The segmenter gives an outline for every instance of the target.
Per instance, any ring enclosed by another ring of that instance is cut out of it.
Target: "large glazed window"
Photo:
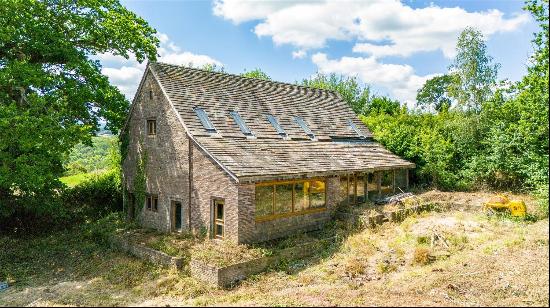
[[[293,184],[282,184],[280,185],[275,185],[275,201],[274,208],[275,214],[282,214],[292,212]]]
[[[325,207],[326,197],[325,182],[323,181],[310,181],[309,184],[310,207],[313,208],[320,208]]]
[[[324,179],[313,179],[311,180],[297,180],[276,182],[260,183],[256,185],[256,221],[262,221],[284,217],[309,213],[326,209],[326,183]]]
[[[256,217],[260,217],[274,214],[273,213],[273,200],[274,186],[257,186],[256,189],[255,199],[256,207]]]

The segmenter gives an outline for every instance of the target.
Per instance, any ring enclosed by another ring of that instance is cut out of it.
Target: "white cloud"
[[[295,59],[301,59],[306,57],[307,56],[307,52],[304,50],[296,50],[298,51],[293,51],[292,53],[292,57]]]
[[[356,45],[353,50],[378,57],[391,56],[409,56],[417,52],[441,50],[446,57],[453,57],[457,35],[467,26],[477,27],[486,37],[498,32],[514,30],[529,20],[529,15],[524,13],[506,18],[498,9],[479,12],[469,12],[459,7],[445,8],[432,5],[428,7],[414,9],[396,0],[360,1],[340,1],[328,0],[320,2],[304,1],[251,1],[219,0],[214,3],[214,13],[235,23],[254,20],[260,21],[253,30],[259,36],[270,36],[276,45],[289,44],[303,50],[321,48],[330,40],[356,41]]]
[[[286,7],[294,5],[295,3],[291,1],[251,1],[229,0],[214,0],[213,11],[214,15],[219,16],[232,21],[237,24],[242,22],[259,19],[263,19],[273,12]]]
[[[132,99],[135,94],[143,73],[146,66],[145,62],[140,64],[132,54],[129,59],[111,54],[101,54],[94,57],[100,60],[103,66],[102,73],[107,76],[112,84],[118,87],[121,92],[130,100]],[[217,66],[224,66],[221,62],[206,55],[194,54],[187,51],[183,51],[165,34],[159,32],[158,37],[160,41],[160,46],[157,51],[159,55],[157,59],[160,62],[197,67],[201,67],[207,64],[214,64]]]
[[[438,74],[418,76],[411,65],[385,63],[381,60],[389,56],[408,57],[420,52],[441,51],[446,58],[454,57],[457,37],[462,30],[469,26],[479,29],[487,38],[496,33],[516,30],[531,19],[528,14],[522,13],[506,16],[499,10],[467,11],[459,7],[442,7],[432,4],[423,8],[413,8],[398,0],[344,1],[335,0],[313,1],[304,0],[296,1],[256,1],[216,0],[214,4],[214,14],[237,23],[257,21],[253,31],[258,37],[269,36],[276,45],[290,45],[296,48],[292,53],[293,58],[304,57],[313,50],[326,47],[331,40],[347,41],[355,45],[351,51],[365,55],[353,57],[349,56],[330,60],[326,53],[317,53],[310,57],[320,72],[356,76],[366,83],[386,88],[396,98],[410,105],[414,103],[417,89],[421,87],[426,80]]]
[[[317,65],[320,73],[334,73],[349,76],[354,76],[366,83],[384,87],[388,89],[394,97],[412,107],[415,103],[416,91],[428,80],[438,74],[433,74],[422,76],[416,75],[413,68],[409,65],[391,64],[379,63],[375,57],[343,57],[337,60],[330,60],[325,53],[317,53],[312,56],[312,62]]]

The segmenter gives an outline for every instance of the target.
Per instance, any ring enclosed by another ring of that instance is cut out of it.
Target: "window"
[[[311,139],[315,139],[315,135],[314,134],[308,126],[306,122],[305,122],[303,118],[296,116],[295,118],[294,116],[295,121],[304,131],[309,137]]]
[[[365,135],[363,133],[351,119],[348,119],[348,124],[355,132],[359,137],[364,138],[365,138]]]
[[[223,239],[224,235],[224,201],[222,200],[214,200],[214,237],[218,239]]]
[[[294,206],[295,211],[303,211],[308,209],[309,207],[309,199],[308,190],[305,182],[299,182],[294,184],[295,201]]]
[[[273,206],[274,186],[256,186],[255,198],[256,206],[256,217],[260,217],[270,215],[273,213]]]
[[[312,180],[298,180],[256,184],[256,219],[259,221],[268,220],[276,218],[302,214],[317,210],[323,210],[326,206],[326,191],[324,179],[316,179]]]
[[[243,134],[247,136],[253,136],[253,134],[251,130],[248,127],[240,116],[238,112],[232,111],[231,110],[230,114],[239,127]]]
[[[325,182],[323,181],[315,180],[308,182],[309,184],[310,207],[313,208],[320,208],[325,206],[325,198],[326,194],[325,187]]]
[[[148,195],[146,201],[146,206],[147,210],[157,212],[158,210],[158,196],[156,195]]]
[[[156,135],[156,120],[154,119],[151,119],[147,120],[147,132],[148,136],[152,136]]]
[[[273,115],[267,115],[268,120],[271,124],[276,130],[279,135],[283,137],[287,137],[287,133],[284,130],[280,125],[277,120]]]
[[[206,130],[207,132],[212,133],[216,133],[216,130],[209,118],[206,112],[201,108],[194,108],[194,110],[203,126]]]
[[[378,197],[378,185],[377,174],[375,173],[368,173],[367,176],[367,182],[368,198],[372,200]]]
[[[274,208],[274,214],[280,214],[292,212],[293,196],[293,184],[282,184],[280,185],[275,185],[275,194],[274,201],[275,199]]]
[[[153,100],[151,99],[153,99],[153,92],[151,89],[149,92],[149,99]]]
[[[362,174],[350,174],[346,175],[340,176],[340,199],[343,204],[349,204],[351,205],[363,203],[365,200],[365,189],[364,178]]]

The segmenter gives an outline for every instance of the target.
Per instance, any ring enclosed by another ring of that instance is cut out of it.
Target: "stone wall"
[[[174,111],[164,96],[159,85],[151,73],[147,73],[140,91],[133,105],[128,126],[129,143],[128,154],[123,163],[123,168],[125,184],[129,192],[133,192],[137,162],[140,156],[146,153],[147,158],[145,171],[146,175],[146,192],[158,195],[158,212],[147,210],[145,203],[134,205],[142,209],[135,210],[141,214],[139,218],[143,226],[166,232],[171,231],[171,200],[181,201],[183,211],[182,216],[184,220],[182,226],[185,230],[189,224],[188,219],[188,190],[189,185],[188,150],[188,138]],[[147,136],[147,119],[156,119],[156,136]],[[153,98],[149,97],[152,90]]]
[[[160,251],[134,243],[125,238],[118,236],[112,236],[110,240],[112,247],[139,258],[165,267],[169,267],[174,268],[180,270],[183,268],[183,264],[184,258],[180,257],[174,257]]]
[[[263,257],[244,262],[222,267],[208,264],[202,261],[192,259],[190,262],[190,268],[191,276],[197,279],[219,287],[231,287],[236,283],[252,275],[260,273],[266,270],[271,266],[275,265],[283,260],[288,260],[302,258],[313,255],[323,245],[334,242],[337,238],[329,238],[306,243],[278,251],[275,255],[271,256]]]

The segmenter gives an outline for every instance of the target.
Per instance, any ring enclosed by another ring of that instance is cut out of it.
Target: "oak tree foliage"
[[[155,60],[159,41],[155,35],[156,31],[143,20],[120,4],[118,0],[3,0],[0,6],[0,89],[0,217],[12,214],[16,211],[30,211],[38,213],[53,213],[57,205],[56,197],[62,186],[57,177],[63,172],[62,159],[78,143],[91,144],[91,138],[99,128],[101,120],[107,121],[107,128],[116,133],[123,123],[127,114],[129,103],[116,87],[110,84],[107,77],[102,74],[99,61],[91,59],[95,55],[108,53],[125,57],[135,56],[138,61]]]

